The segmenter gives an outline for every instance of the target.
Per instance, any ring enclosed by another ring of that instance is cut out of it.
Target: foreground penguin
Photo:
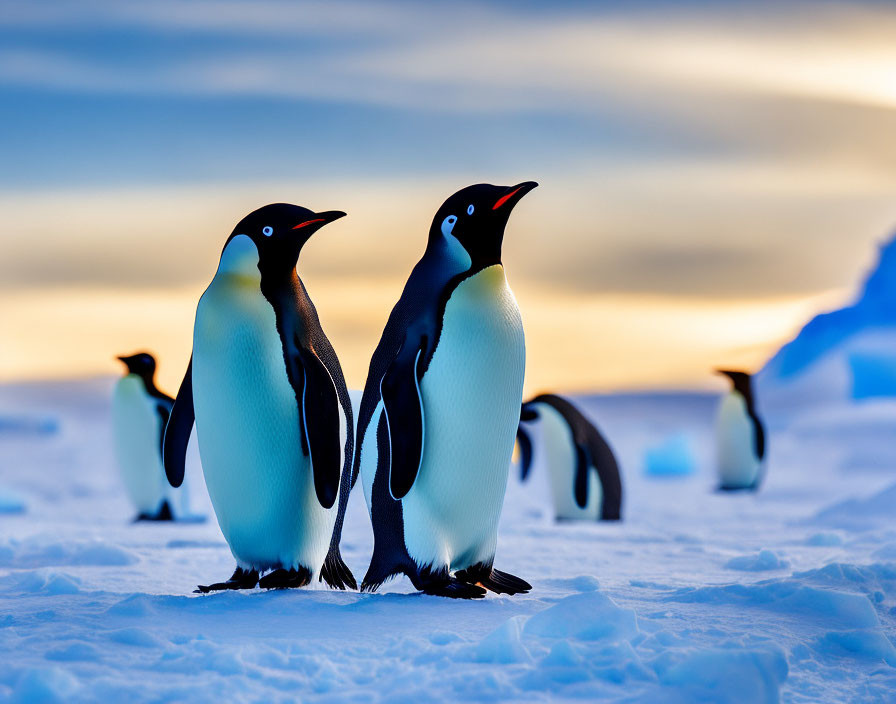
[[[374,553],[361,590],[375,591],[384,580],[403,572],[418,589],[429,594],[459,598],[480,598],[489,590],[510,595],[532,589],[525,581],[494,569],[498,522],[503,502],[522,396],[525,359],[523,327],[516,301],[506,281],[500,255],[504,230],[513,206],[538,184],[529,181],[508,188],[483,184],[467,187],[449,198],[436,213],[423,257],[414,268],[373,356],[359,414],[356,466],[361,474],[375,537]]]
[[[517,437],[521,459],[521,479],[525,482],[530,472],[533,455],[532,442],[524,424],[540,419],[540,436],[544,449],[544,456],[548,471],[555,516],[558,520],[619,520],[621,515],[622,486],[617,462],[611,449],[596,427],[568,400],[553,394],[541,394],[523,404]]]
[[[180,498],[168,484],[162,462],[162,439],[174,399],[160,391],[155,384],[156,361],[150,353],[141,352],[128,356],[116,357],[126,366],[126,372],[116,383],[113,393],[112,411],[114,441],[117,460],[126,491],[137,512],[136,520],[174,520],[175,506]]]
[[[722,400],[718,411],[716,427],[717,447],[717,464],[721,490],[758,489],[763,477],[762,464],[765,453],[765,434],[762,422],[756,412],[750,375],[741,371],[717,370],[717,373],[727,376],[732,381],[732,389]]]
[[[296,205],[272,204],[251,213],[238,223],[224,246],[216,274],[197,304],[191,360],[173,408],[164,443],[165,470],[173,487],[183,480],[185,453],[194,418],[201,461],[211,501],[221,529],[238,566],[228,581],[198,588],[203,592],[226,589],[302,587],[317,575],[333,588],[357,587],[339,553],[339,541],[349,488],[353,440],[352,410],[340,364],[320,325],[314,306],[295,270],[301,247],[320,228],[346,214],[338,211],[316,213]]]

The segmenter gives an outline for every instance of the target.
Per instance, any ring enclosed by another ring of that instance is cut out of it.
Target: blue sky
[[[756,365],[814,308],[842,299],[896,221],[894,110],[896,106],[896,11],[885,3],[460,3],[124,2],[0,3],[0,206],[7,226],[0,239],[0,313],[53,326],[89,310],[76,330],[104,327],[61,365],[40,354],[40,340],[24,330],[0,359],[0,378],[107,370],[105,346],[155,346],[178,364],[188,351],[190,310],[232,225],[250,208],[278,199],[350,212],[340,229],[310,248],[299,272],[328,296],[334,342],[358,377],[409,267],[418,256],[431,215],[449,193],[470,182],[542,182],[514,217],[505,257],[512,286],[530,311],[531,383],[568,388],[699,384],[713,362]],[[672,320],[669,331],[686,330],[687,343],[649,344],[660,320]],[[117,302],[159,321],[140,329],[107,308]],[[347,297],[353,286],[377,292],[369,307]],[[577,355],[552,357],[558,337]]]

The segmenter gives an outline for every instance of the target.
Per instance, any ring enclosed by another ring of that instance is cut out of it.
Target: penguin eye
[[[453,228],[457,221],[457,217],[454,215],[450,215],[444,219],[441,228],[443,235],[447,236],[452,234]]]
[[[265,226],[262,230],[262,232],[265,236],[270,237],[273,233],[273,228],[270,226]]]
[[[468,215],[472,215],[474,211],[474,205],[472,204],[470,204],[467,209],[467,213]]]

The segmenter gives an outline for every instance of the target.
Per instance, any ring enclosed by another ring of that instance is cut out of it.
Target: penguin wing
[[[415,336],[408,336],[380,382],[380,391],[390,439],[390,462],[389,485],[393,498],[400,499],[406,495],[413,485],[422,462],[424,439],[424,413],[420,382],[419,368],[426,342],[425,337],[414,345]]]
[[[162,454],[166,475],[171,486],[178,487],[183,483],[185,471],[185,460],[187,447],[195,419],[193,399],[192,374],[192,356],[187,369],[165,427],[162,445]]]
[[[587,449],[582,445],[576,442],[575,447],[575,463],[576,463],[574,475],[574,497],[577,505],[583,509],[587,506],[588,498],[588,479],[589,459]]]
[[[343,460],[340,436],[339,401],[337,388],[329,371],[310,345],[302,345],[296,339],[297,347],[295,362],[300,368],[296,377],[302,380],[300,401],[302,432],[310,454],[316,495],[322,507],[329,510],[334,504],[338,494]]]
[[[755,443],[755,451],[758,459],[761,460],[764,458],[766,449],[765,444],[765,434],[763,424],[754,414],[752,418],[755,429],[755,435],[754,439]]]
[[[533,455],[533,447],[531,437],[521,423],[517,428],[516,438],[520,453],[520,480],[525,481],[530,473]]]
[[[597,472],[601,483],[602,496],[601,520],[619,520],[621,516],[622,486],[618,463],[612,450],[597,428],[591,425],[587,435],[587,442],[588,452],[592,465]]]

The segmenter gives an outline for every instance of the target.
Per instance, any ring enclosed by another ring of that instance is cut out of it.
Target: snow
[[[0,702],[123,701],[466,701],[825,702],[893,700],[896,684],[896,461],[892,451],[896,403],[882,399],[796,406],[769,403],[769,470],[761,491],[742,495],[713,492],[713,416],[718,397],[707,394],[628,394],[577,399],[614,445],[626,485],[622,523],[553,523],[545,469],[536,463],[526,485],[512,472],[500,532],[496,567],[528,579],[535,588],[527,595],[460,602],[419,595],[404,578],[388,583],[376,594],[331,591],[322,587],[284,592],[249,591],[195,596],[194,585],[228,577],[234,563],[215,523],[135,524],[113,461],[108,412],[111,380],[0,386],[0,407],[5,417],[56,418],[57,430],[39,434],[24,426],[0,431],[0,497],[15,494],[25,506],[19,513],[0,513]],[[343,543],[345,559],[359,578],[366,568],[372,541],[362,494],[352,494]],[[680,448],[690,470],[671,479],[644,470],[648,452]],[[189,467],[197,511],[212,515],[192,446]]]

